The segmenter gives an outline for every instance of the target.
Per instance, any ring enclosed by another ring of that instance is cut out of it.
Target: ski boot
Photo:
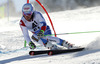
[[[63,41],[62,46],[67,47],[65,48],[72,49],[77,47],[72,44],[67,42],[69,41]]]
[[[32,41],[30,42],[29,43],[30,49],[35,49],[36,47],[36,46]]]
[[[45,47],[51,50],[60,50],[62,49],[55,44],[50,43],[52,42],[47,42],[45,45]]]

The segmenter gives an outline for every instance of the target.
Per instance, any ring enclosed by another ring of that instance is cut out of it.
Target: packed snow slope
[[[89,50],[80,51],[82,52],[69,53],[57,55],[51,56],[45,55],[47,54],[35,56],[32,57],[28,55],[29,48],[23,48],[24,44],[24,39],[19,25],[19,21],[16,20],[15,22],[13,19],[15,18],[12,18],[12,20],[13,21],[6,21],[6,19],[0,19],[0,53],[0,64],[100,64],[100,32],[92,33],[73,34],[60,35],[56,35],[59,37],[74,44],[79,46],[83,46],[87,48]],[[54,25],[55,29],[57,33],[57,34],[62,33],[67,33],[80,32],[95,31],[99,31],[100,29],[100,7],[93,7],[91,8],[82,9],[74,10],[70,10],[58,12],[49,13]],[[50,25],[49,21],[45,13],[44,16],[48,24]],[[42,46],[41,48],[37,48],[39,49],[43,48]]]

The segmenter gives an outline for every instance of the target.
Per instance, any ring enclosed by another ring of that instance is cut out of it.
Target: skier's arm
[[[20,24],[20,26],[23,34],[24,36],[24,38],[29,45],[29,42],[31,42],[31,40],[29,36],[28,30],[23,21],[21,19]]]
[[[46,22],[44,18],[40,12],[39,11],[37,15],[38,19],[38,21],[39,21],[41,25],[42,23],[41,30],[44,31],[45,31],[47,27],[47,26]]]

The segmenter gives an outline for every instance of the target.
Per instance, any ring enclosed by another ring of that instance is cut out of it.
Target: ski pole
[[[86,32],[78,32],[66,33],[61,33],[55,35],[61,35],[73,34],[78,34],[89,33],[93,33],[100,32],[100,31],[88,31]],[[43,35],[46,36],[53,36],[56,34],[52,34],[50,35]]]

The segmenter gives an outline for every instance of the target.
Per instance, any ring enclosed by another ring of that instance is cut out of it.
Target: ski
[[[48,55],[53,55],[66,53],[76,52],[81,51],[86,48],[78,48],[76,49],[70,49],[58,50],[52,50],[48,51]]]
[[[36,55],[44,54],[48,53],[49,50],[41,50],[37,51],[29,51],[29,55],[33,56]]]
[[[78,48],[76,49],[70,49],[58,50],[45,50],[35,51],[31,51],[30,50],[29,55],[33,56],[36,55],[44,54],[53,55],[59,54],[66,53],[76,52],[84,50],[86,48]]]

